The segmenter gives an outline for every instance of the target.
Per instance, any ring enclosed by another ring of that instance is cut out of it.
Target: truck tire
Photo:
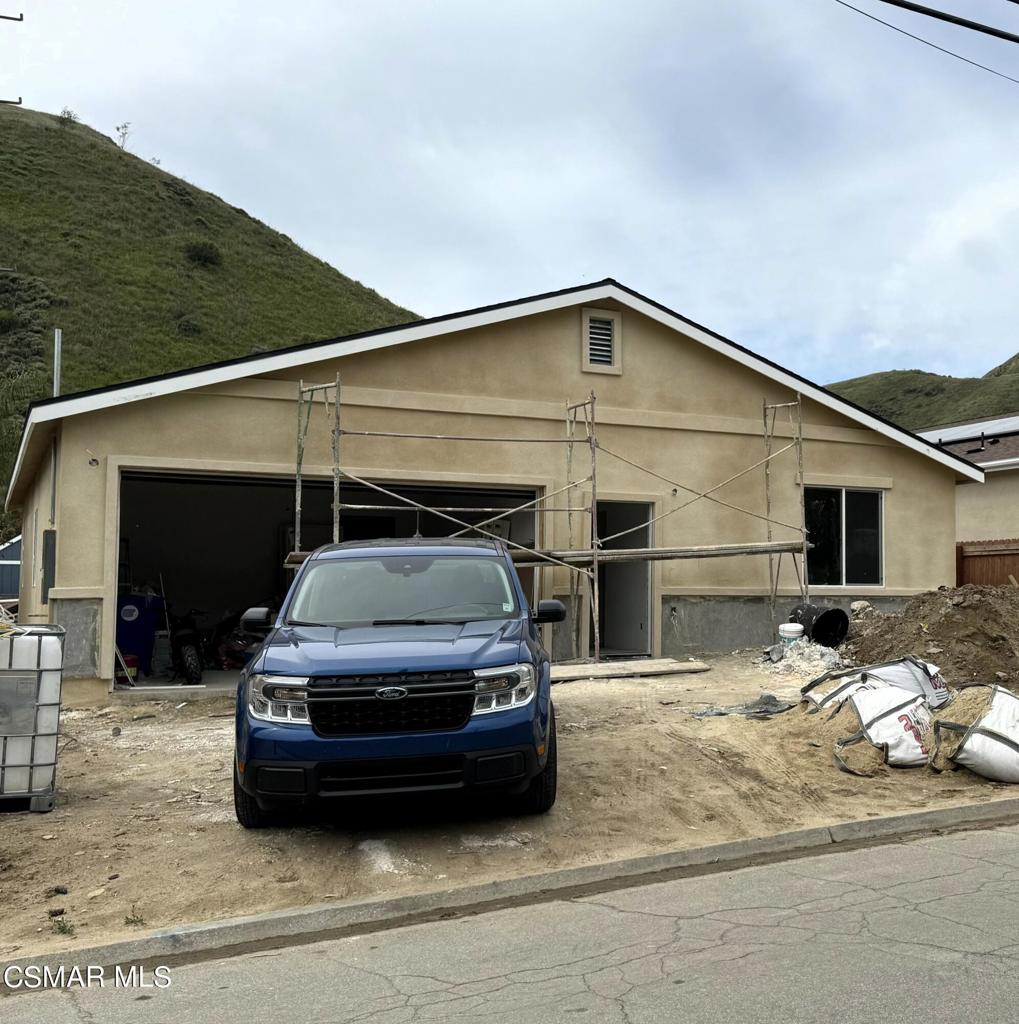
[[[262,809],[255,798],[249,794],[240,786],[237,769],[235,763],[233,775],[233,787],[235,814],[238,822],[246,829],[254,829],[267,827],[273,825],[277,821],[277,816],[271,812]]]
[[[520,813],[530,815],[543,814],[549,811],[555,802],[557,791],[557,747],[556,726],[554,708],[550,706],[549,746],[545,766],[531,781],[527,789],[517,800],[517,806]]]
[[[202,670],[201,659],[197,648],[192,645],[189,644],[182,646],[180,653],[184,678],[189,685],[199,685],[202,680]]]

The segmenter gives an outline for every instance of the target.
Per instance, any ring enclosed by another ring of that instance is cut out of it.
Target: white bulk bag
[[[911,655],[896,661],[860,667],[838,672],[827,673],[808,683],[801,691],[805,700],[814,706],[813,711],[843,703],[863,683],[873,684],[873,689],[883,685],[898,687],[923,696],[931,708],[939,708],[951,701],[952,693],[936,666]]]
[[[861,725],[858,732],[838,742],[835,749],[835,759],[844,770],[852,771],[840,755],[842,749],[858,742],[868,742],[882,751],[884,763],[898,767],[921,767],[929,763],[930,755],[927,741],[932,725],[931,711],[924,697],[902,688],[887,685],[872,689],[860,688],[846,700],[847,707],[842,713],[850,708]]]
[[[822,710],[835,711],[853,694],[862,688],[873,689],[881,688],[888,685],[882,681],[865,682],[855,668],[848,673],[842,672],[828,673],[810,682],[801,691],[804,701],[808,704],[807,713],[812,714]]]
[[[989,710],[968,729],[950,722],[939,722],[936,727],[939,743],[941,729],[966,732],[951,760],[990,780],[1007,783],[1019,783],[1019,697],[1007,689],[995,685]]]

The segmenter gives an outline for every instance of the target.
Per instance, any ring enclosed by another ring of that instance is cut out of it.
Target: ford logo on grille
[[[404,698],[409,694],[407,688],[396,686],[379,688],[375,692],[376,697],[383,700],[396,700]]]

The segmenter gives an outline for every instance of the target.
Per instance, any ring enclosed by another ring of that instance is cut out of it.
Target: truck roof
[[[314,560],[356,557],[369,552],[398,555],[465,555],[500,556],[504,554],[504,547],[499,541],[465,538],[396,538],[365,541],[353,541],[326,545],[313,552],[310,558]]]

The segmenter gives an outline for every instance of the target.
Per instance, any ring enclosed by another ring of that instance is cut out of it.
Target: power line
[[[1015,43],[1019,43],[1019,35],[1014,34],[998,28],[959,17],[959,16],[915,3],[910,0],[878,0],[880,2],[955,25],[986,34]]]
[[[984,71],[1013,83],[1019,86],[1019,80],[954,52],[882,19],[843,0],[835,0],[836,3],[914,40]],[[1009,0],[1009,2],[1019,3],[1019,0]]]

